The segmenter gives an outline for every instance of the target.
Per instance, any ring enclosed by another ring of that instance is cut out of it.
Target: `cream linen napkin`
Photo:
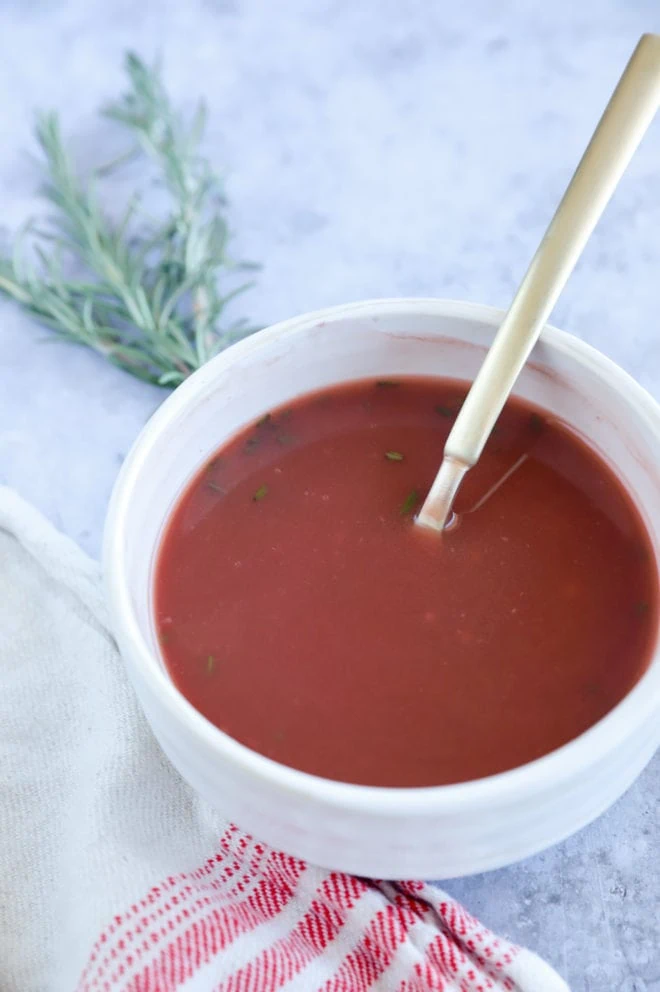
[[[99,580],[99,566],[10,490],[0,488],[0,743],[2,758],[0,809],[0,988],[6,992],[219,990],[266,992],[365,992],[369,990],[472,992],[489,989],[516,992],[567,992],[566,984],[537,956],[493,935],[439,888],[419,882],[397,883],[377,882],[325,871],[270,849],[232,827],[193,794],[165,759],[140,713],[110,633]]]

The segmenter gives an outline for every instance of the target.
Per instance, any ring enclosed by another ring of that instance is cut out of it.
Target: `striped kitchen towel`
[[[164,992],[171,990],[242,992],[365,992],[369,990],[468,992],[566,992],[567,985],[538,956],[496,937],[436,886],[420,882],[388,883],[329,872],[269,848],[224,822],[186,787],[161,753],[139,711],[108,628],[97,565],[10,491],[0,489],[0,742],[3,774],[0,779],[0,988],[5,992]]]

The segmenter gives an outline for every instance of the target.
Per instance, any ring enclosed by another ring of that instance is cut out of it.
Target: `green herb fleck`
[[[437,404],[434,408],[437,413],[441,416],[447,418],[451,418],[455,416],[457,411],[453,407],[446,405],[441,404]]]
[[[584,684],[583,691],[585,698],[600,699],[603,695],[603,687],[595,681],[589,681]]]
[[[391,388],[396,387],[400,384],[393,380],[382,379],[376,381],[376,386],[379,388]]]
[[[253,501],[258,502],[262,500],[268,493],[268,489],[267,485],[263,484],[256,491],[253,496]]]
[[[292,435],[287,433],[281,433],[277,435],[277,441],[280,445],[285,446],[292,444],[296,438]]]
[[[543,432],[545,425],[543,418],[535,412],[530,415],[529,424],[530,429],[533,434],[538,435]]]
[[[419,500],[419,494],[417,490],[413,488],[406,498],[400,508],[400,512],[401,516],[407,516],[414,510]]]
[[[208,675],[212,674],[215,668],[215,659],[213,655],[209,655],[207,659],[207,663],[206,667]]]
[[[222,461],[221,456],[216,456],[209,461],[206,466],[207,472],[211,472],[218,468]]]
[[[159,639],[162,644],[167,644],[170,639],[170,633],[162,629],[159,633]]]
[[[648,613],[649,609],[649,605],[648,601],[644,600],[636,601],[635,609],[638,615],[642,616]]]
[[[244,447],[244,451],[249,454],[253,452],[261,443],[262,439],[260,436],[255,436],[253,435],[246,440]]]
[[[272,413],[268,412],[260,418],[260,419],[256,421],[255,426],[257,428],[264,426],[270,422],[272,418],[271,414]]]
[[[404,460],[403,454],[397,451],[392,450],[385,452],[385,458],[390,461],[396,462],[400,462]]]

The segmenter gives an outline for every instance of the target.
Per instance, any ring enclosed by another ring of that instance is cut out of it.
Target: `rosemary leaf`
[[[404,460],[403,454],[397,451],[386,451],[385,454],[385,458],[390,461],[396,462],[400,462]]]
[[[253,496],[253,501],[258,502],[262,500],[266,496],[268,492],[268,487],[264,484],[259,487],[256,491]]]

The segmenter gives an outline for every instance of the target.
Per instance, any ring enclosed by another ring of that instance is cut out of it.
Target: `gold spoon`
[[[587,241],[655,114],[660,102],[660,35],[644,34],[640,40],[610,100],[467,396],[446,442],[442,464],[416,520],[419,525],[442,531],[450,519],[453,502],[465,473],[475,465],[517,379]]]

